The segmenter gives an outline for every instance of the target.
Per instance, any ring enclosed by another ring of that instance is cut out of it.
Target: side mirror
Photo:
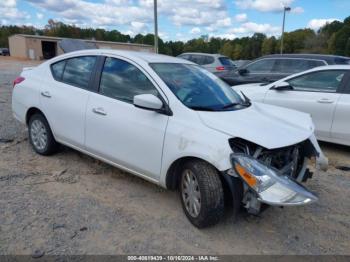
[[[246,69],[245,68],[241,69],[238,69],[238,73],[243,76],[244,75],[248,74],[250,72]]]
[[[280,82],[276,84],[270,88],[271,90],[282,91],[287,91],[294,90],[294,89],[289,83],[285,82]]]
[[[144,109],[149,110],[156,111],[162,109],[163,105],[163,103],[159,98],[154,95],[150,94],[140,94],[142,95],[138,95],[134,96],[133,101],[134,106]]]

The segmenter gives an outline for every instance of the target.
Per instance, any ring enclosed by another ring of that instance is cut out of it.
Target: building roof
[[[150,45],[134,43],[115,42],[111,41],[102,41],[90,39],[76,39],[91,43],[110,44],[124,45],[133,46],[153,47],[154,46]],[[75,39],[73,38],[55,37],[50,36],[36,35],[18,34],[16,34],[9,37],[18,36],[26,38],[30,38],[46,40],[59,41],[63,39]]]

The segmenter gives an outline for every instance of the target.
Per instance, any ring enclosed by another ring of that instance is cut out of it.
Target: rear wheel
[[[50,155],[56,152],[58,147],[58,143],[54,139],[52,132],[46,119],[42,114],[36,113],[30,117],[28,126],[29,138],[30,143],[35,151],[39,154],[44,155]]]
[[[184,212],[192,224],[199,228],[207,227],[216,224],[224,214],[224,196],[223,187],[218,173],[216,169],[203,161],[195,160],[187,162],[182,170],[180,184],[180,196]]]

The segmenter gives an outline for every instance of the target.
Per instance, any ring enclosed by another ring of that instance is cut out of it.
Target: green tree
[[[261,54],[263,55],[274,54],[276,49],[276,38],[272,36],[273,37],[266,38],[263,40],[261,50]]]
[[[336,33],[332,37],[330,44],[330,48],[333,54],[342,55],[346,55],[346,51],[345,50],[349,40],[350,36],[350,25],[345,25]]]
[[[346,43],[344,55],[349,56],[350,56],[350,38],[348,38],[347,45]]]
[[[231,58],[233,58],[233,53],[234,49],[233,45],[229,42],[226,42],[223,46],[219,51],[220,54],[227,56]]]
[[[243,49],[241,45],[239,44],[235,44],[233,50],[233,59],[237,60],[242,58],[242,53]]]
[[[186,42],[178,41],[172,41],[164,42],[160,37],[158,40],[160,53],[176,56],[184,52],[189,52],[222,53],[234,59],[253,59],[266,54],[279,52],[280,40],[273,37],[268,38],[263,34],[257,33],[250,37],[235,38],[231,40],[213,37],[207,42],[202,39],[192,39]],[[320,29],[317,33],[310,29],[300,29],[290,32],[285,33],[284,38],[284,53],[291,53],[305,52],[312,53],[324,53],[344,55],[350,56],[350,15],[343,22],[337,21],[327,24]],[[138,43],[143,44],[154,45],[154,34],[138,34],[133,37],[127,34],[123,34],[117,30],[111,30],[88,28],[80,28],[74,25],[70,25],[50,19],[44,29],[38,29],[33,27],[10,25],[0,25],[0,47],[8,47],[8,37],[15,34],[36,34],[41,35],[72,38],[93,39],[105,41]]]
[[[209,47],[208,43],[206,43],[203,39],[199,38],[200,39],[193,39],[186,42],[184,46],[184,52],[201,52],[208,53],[209,51]]]

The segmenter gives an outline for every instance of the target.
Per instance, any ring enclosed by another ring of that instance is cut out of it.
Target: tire
[[[224,214],[224,193],[222,184],[218,172],[214,167],[203,161],[197,160],[185,162],[184,168],[182,168],[179,188],[181,201],[184,212],[192,224],[198,228],[204,228],[217,224]],[[192,197],[193,201],[189,201]],[[199,202],[199,208],[197,207]]]
[[[55,140],[52,133],[51,129],[46,119],[43,115],[39,113],[35,113],[35,114],[31,116],[29,121],[28,128],[29,139],[30,143],[35,151],[36,152],[41,155],[51,155],[57,151],[59,145]]]

